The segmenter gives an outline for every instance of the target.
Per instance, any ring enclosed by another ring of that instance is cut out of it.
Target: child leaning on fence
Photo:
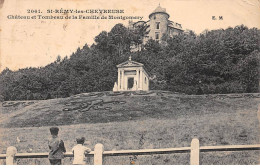
[[[48,141],[48,145],[50,150],[49,155],[48,157],[51,165],[61,165],[61,160],[64,158],[64,154],[66,151],[64,144],[64,143],[58,136],[59,128],[57,127],[51,127],[50,129],[51,137]]]
[[[83,137],[79,138],[76,139],[77,145],[74,146],[72,150],[73,155],[74,157],[73,164],[76,165],[82,165],[86,164],[85,158],[85,154],[89,153],[90,151],[91,153],[91,149],[85,146],[84,147],[85,138]]]

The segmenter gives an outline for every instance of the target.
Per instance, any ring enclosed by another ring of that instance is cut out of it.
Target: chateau
[[[184,31],[182,28],[181,24],[169,20],[170,15],[167,13],[165,8],[163,8],[159,5],[149,16],[149,20],[145,22],[145,21],[132,22],[131,20],[129,23],[129,27],[130,29],[134,29],[139,26],[142,25],[149,25],[147,31],[149,31],[148,35],[144,38],[144,43],[145,43],[150,39],[152,39],[161,42],[163,35],[167,35],[171,37],[175,35],[177,35],[183,32]]]

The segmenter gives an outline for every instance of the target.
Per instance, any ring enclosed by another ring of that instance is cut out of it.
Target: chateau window
[[[145,76],[145,84],[147,84],[147,80]]]
[[[159,33],[156,33],[155,35],[155,39],[158,40],[159,40]]]
[[[160,22],[156,22],[156,29],[160,29]]]

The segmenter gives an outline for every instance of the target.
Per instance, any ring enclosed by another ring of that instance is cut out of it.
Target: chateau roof
[[[163,13],[168,15],[168,19],[169,18],[169,14],[166,12],[166,8],[162,8],[160,5],[149,15],[149,19],[153,14],[159,13]]]
[[[183,31],[181,24],[171,21],[168,22],[168,27],[181,30]]]

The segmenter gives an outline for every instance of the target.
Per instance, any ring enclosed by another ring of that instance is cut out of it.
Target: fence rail
[[[199,156],[200,152],[204,152],[225,151],[233,151],[254,150],[260,150],[260,144],[252,145],[237,145],[215,146],[199,146],[199,140],[197,139],[193,139],[190,147],[171,148],[153,149],[128,150],[110,151],[104,151],[104,146],[101,144],[96,144],[94,151],[90,152],[85,156],[89,156],[93,157],[94,155],[94,163],[95,165],[99,165],[103,164],[103,156],[115,156],[136,155],[143,155],[160,154],[181,153],[190,153],[190,164],[194,165],[198,165],[199,163]],[[0,159],[6,159],[6,164],[16,164],[16,158],[46,158],[48,157],[48,153],[17,153],[17,149],[16,148],[12,146],[13,147],[8,147],[7,150],[6,154],[0,154]],[[63,155],[66,157],[73,157],[73,156],[72,152],[68,152]]]
[[[201,146],[200,149],[201,152],[205,152],[220,151],[236,151],[251,150],[260,150],[260,144],[256,144],[258,145],[234,145],[218,146]]]

